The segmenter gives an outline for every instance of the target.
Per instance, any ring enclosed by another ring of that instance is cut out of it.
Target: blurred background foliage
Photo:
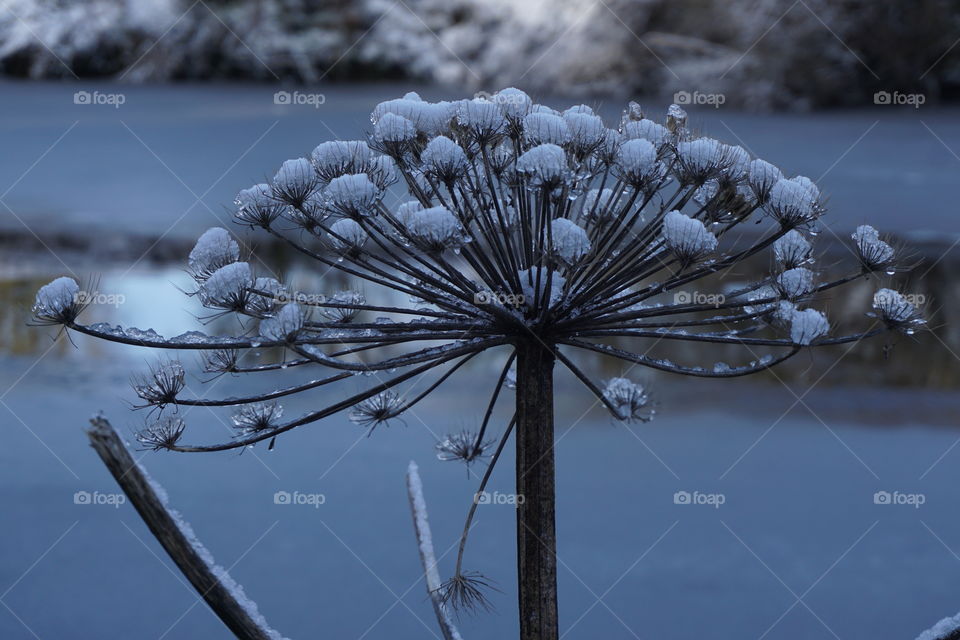
[[[520,84],[529,89],[557,94],[671,95],[678,90],[723,93],[728,104],[759,110],[812,108],[868,103],[877,90],[925,94],[929,102],[956,99],[960,91],[960,0],[526,0],[210,0],[9,0],[0,16],[0,70],[7,75],[33,78],[118,76],[131,81],[234,79],[312,83],[325,80],[413,79],[473,89]]]

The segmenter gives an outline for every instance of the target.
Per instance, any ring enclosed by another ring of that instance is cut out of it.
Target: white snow
[[[769,194],[768,210],[781,222],[792,224],[802,223],[812,219],[815,213],[815,198],[807,186],[796,181],[782,178],[773,184]]]
[[[374,156],[373,152],[365,141],[338,141],[326,141],[318,145],[311,154],[311,159],[317,172],[323,179],[328,181],[347,173],[355,173],[363,170]]]
[[[298,158],[285,161],[275,175],[272,183],[274,194],[278,196],[289,194],[300,193],[306,194],[310,192],[318,181],[313,166],[307,158]]]
[[[480,135],[487,136],[500,133],[505,129],[507,122],[499,106],[493,102],[481,99],[463,100],[458,104],[456,118],[459,125],[470,129]]]
[[[523,118],[523,138],[529,145],[541,145],[546,144],[563,145],[570,141],[571,133],[565,120],[560,116],[548,113],[531,113]]]
[[[629,182],[639,182],[650,176],[654,171],[657,165],[657,156],[655,147],[650,141],[642,138],[634,138],[626,141],[619,147],[616,158],[617,166]]]
[[[299,304],[289,303],[282,307],[275,315],[265,318],[260,322],[259,331],[261,336],[271,341],[282,342],[293,339],[302,328],[304,323],[304,314]]]
[[[564,113],[563,118],[569,130],[572,144],[584,150],[591,150],[603,140],[606,133],[606,129],[602,120],[591,112],[578,111],[573,113],[568,110]]]
[[[59,277],[38,290],[32,312],[39,317],[55,317],[78,301],[79,287],[75,280],[69,277]]]
[[[813,272],[808,269],[801,267],[798,267],[784,271],[777,278],[777,283],[784,296],[791,299],[797,298],[812,292],[814,288],[814,281]]]
[[[428,143],[421,156],[425,171],[435,174],[444,180],[458,178],[465,173],[468,163],[465,151],[454,141],[444,136],[437,136]]]
[[[626,121],[622,128],[624,135],[629,139],[646,139],[658,147],[670,137],[670,132],[665,126],[648,119]]]
[[[340,253],[346,253],[350,251],[361,249],[369,236],[359,223],[351,219],[341,219],[334,223],[330,228],[331,233],[330,237],[330,241],[334,249]]]
[[[863,263],[876,268],[884,267],[892,261],[895,255],[895,250],[887,243],[880,239],[878,230],[868,225],[860,225],[851,236],[855,243],[859,257]]]
[[[332,180],[324,191],[324,196],[329,206],[347,215],[369,215],[376,203],[380,200],[381,192],[365,173],[343,175]]]
[[[511,120],[516,120],[524,117],[530,110],[532,106],[532,100],[526,93],[513,87],[509,87],[498,91],[493,97],[493,101],[498,105],[505,116]]]
[[[788,269],[798,267],[808,262],[811,256],[812,246],[810,242],[799,232],[795,230],[790,230],[775,242],[773,246],[774,254],[776,261],[782,266]]]
[[[716,238],[701,222],[678,211],[670,211],[664,218],[662,233],[667,246],[682,259],[691,260],[699,258],[716,250],[718,242]]]
[[[568,219],[562,218],[551,221],[552,246],[554,255],[567,265],[573,265],[585,256],[591,250],[591,244],[585,230]]]
[[[725,146],[716,140],[708,138],[701,138],[687,142],[681,142],[677,144],[677,153],[682,163],[688,172],[697,175],[707,174],[723,165],[725,161]]]
[[[960,612],[956,616],[943,618],[932,627],[919,635],[915,640],[942,640],[952,633],[957,632],[960,628]]]
[[[461,224],[454,214],[444,207],[439,206],[430,208],[413,211],[406,215],[405,224],[407,236],[417,245],[426,249],[437,249],[456,248],[462,246],[465,241]]]
[[[225,229],[218,227],[213,227],[204,232],[197,241],[188,258],[188,265],[195,278],[202,279],[218,269],[239,260],[239,246]]]
[[[748,174],[748,183],[759,193],[765,194],[771,189],[776,182],[784,178],[782,173],[779,168],[764,160],[760,159],[756,159],[749,163]]]
[[[416,129],[413,123],[405,117],[387,112],[377,122],[374,129],[374,138],[380,141],[391,142],[403,142],[411,140],[416,137]]]
[[[534,147],[522,154],[516,161],[516,171],[530,175],[532,186],[539,186],[543,184],[552,184],[565,179],[568,173],[567,159],[563,149],[554,144],[544,144]]]
[[[561,300],[566,280],[555,271],[551,272],[545,267],[537,267],[519,271],[518,274],[526,307],[532,308],[536,300],[541,306],[544,302],[544,293],[550,284],[550,293],[548,306],[552,307]],[[537,286],[537,279],[539,273],[539,290]],[[539,298],[535,295],[539,291]]]
[[[250,266],[247,262],[235,262],[224,266],[217,270],[204,282],[200,286],[200,293],[201,299],[206,305],[232,307],[236,301],[243,299],[247,290],[255,284]]]
[[[794,310],[791,321],[790,334],[791,339],[795,344],[802,345],[809,345],[813,341],[829,332],[830,326],[825,314],[814,309],[806,309],[804,310]]]

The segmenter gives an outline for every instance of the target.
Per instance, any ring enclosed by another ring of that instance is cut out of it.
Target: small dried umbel
[[[152,367],[148,374],[135,376],[132,381],[132,385],[137,396],[146,402],[146,406],[152,406],[162,408],[169,404],[175,404],[178,396],[185,386],[185,371],[180,362],[172,360],[165,360]]]
[[[446,461],[459,461],[468,465],[489,456],[489,449],[495,444],[495,440],[489,440],[481,441],[477,433],[467,430],[448,435],[443,439],[434,446],[439,460]]]
[[[135,436],[144,449],[156,451],[174,449],[183,434],[185,427],[185,422],[177,416],[161,416],[160,418],[150,423]]]
[[[359,425],[369,429],[369,436],[377,426],[388,424],[390,420],[397,418],[403,411],[405,407],[401,398],[395,393],[391,391],[386,391],[361,401],[354,406],[349,415],[350,420]]]
[[[281,405],[275,402],[260,402],[240,406],[231,419],[239,435],[243,436],[272,429],[278,425],[283,413],[283,409]]]
[[[79,286],[76,281],[68,277],[60,277],[45,285],[37,293],[32,310],[34,322],[41,325],[68,325],[76,319],[85,307]]]

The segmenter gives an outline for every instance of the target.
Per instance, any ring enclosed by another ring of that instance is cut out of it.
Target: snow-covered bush
[[[904,296],[885,287],[876,293],[873,320],[852,335],[831,335],[829,319],[816,307],[829,291],[855,279],[886,277],[896,259],[874,229],[862,226],[853,237],[860,259],[843,278],[821,280],[811,245],[825,211],[817,188],[804,176],[789,178],[737,147],[694,135],[686,128],[686,112],[673,104],[662,124],[654,123],[633,103],[610,129],[581,104],[559,113],[510,88],[486,100],[428,103],[415,94],[378,104],[373,113],[374,136],[370,141],[325,142],[309,158],[284,162],[273,183],[241,191],[236,201],[238,221],[271,235],[328,270],[342,272],[367,293],[299,293],[241,261],[237,245],[222,228],[204,232],[188,259],[199,300],[217,314],[233,313],[248,320],[242,336],[208,335],[193,331],[167,339],[148,331],[79,322],[75,282],[61,277],[38,292],[35,319],[108,341],[161,349],[205,351],[206,372],[239,374],[303,367],[332,371],[310,382],[243,397],[200,399],[182,397],[184,368],[167,361],[136,382],[135,391],[146,405],[161,410],[183,406],[234,406],[235,439],[213,444],[187,444],[190,427],[161,418],[140,437],[146,447],[187,452],[224,451],[274,441],[292,429],[341,413],[371,433],[406,414],[481,352],[497,356],[502,367],[476,432],[451,434],[437,446],[440,459],[470,462],[491,456],[480,494],[508,439],[515,433],[518,473],[518,521],[522,637],[556,637],[552,372],[557,360],[619,421],[644,423],[654,417],[652,399],[645,386],[622,375],[601,383],[578,362],[579,355],[598,354],[623,363],[697,378],[734,378],[762,372],[809,348],[852,343],[890,329],[912,333],[923,320]],[[281,397],[346,381],[355,386],[357,373],[371,375],[365,389],[303,415],[287,417],[277,402]],[[463,570],[463,545],[454,570],[442,593],[454,605],[482,604],[484,577]],[[772,271],[756,281],[729,288],[729,275],[757,254],[771,256]],[[493,448],[489,433],[495,407],[507,386],[515,390],[515,412]],[[649,350],[664,340],[698,345],[694,361],[682,363],[655,357]],[[245,363],[252,350],[275,346],[285,356],[270,364]],[[711,345],[739,349],[740,361],[729,363],[711,359]],[[392,208],[385,197],[388,189],[405,191],[409,200]],[[412,394],[405,390],[424,376],[432,381]],[[739,233],[744,222],[760,233]]]
[[[60,77],[122,74],[126,80],[160,80],[190,78],[288,78],[308,82],[339,77],[414,77],[476,90],[516,83],[541,91],[597,93],[650,92],[652,86],[665,97],[681,92],[723,96],[724,103],[762,109],[869,103],[875,91],[923,92],[930,102],[958,82],[960,51],[953,46],[960,23],[951,0],[840,3],[829,0],[701,0],[693,4],[658,0],[530,0],[520,3],[510,0],[336,0],[319,3],[308,0],[211,0],[200,4],[184,0],[8,0],[0,13],[0,66],[6,73],[36,77]]]

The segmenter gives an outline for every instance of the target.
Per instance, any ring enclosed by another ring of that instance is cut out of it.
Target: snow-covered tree
[[[368,432],[401,417],[483,352],[501,359],[477,432],[453,433],[437,445],[440,459],[471,463],[490,458],[478,495],[512,435],[517,468],[520,623],[522,639],[557,639],[553,389],[555,363],[569,371],[619,421],[644,424],[655,415],[649,389],[624,375],[600,382],[578,360],[578,354],[599,354],[624,364],[700,378],[735,378],[765,371],[809,348],[853,343],[891,329],[912,334],[924,320],[903,294],[881,287],[862,332],[833,336],[829,320],[817,305],[825,293],[856,279],[883,278],[896,268],[896,252],[872,227],[859,227],[851,245],[860,259],[839,279],[822,280],[811,247],[825,210],[818,188],[805,176],[785,177],[779,169],[737,147],[691,133],[684,110],[672,105],[663,122],[654,122],[633,102],[612,129],[583,104],[560,111],[533,102],[523,91],[506,88],[490,98],[431,103],[412,93],[375,106],[370,140],[322,142],[309,157],[285,161],[271,183],[255,185],[237,195],[237,221],[265,232],[326,270],[340,271],[366,291],[300,293],[240,260],[239,246],[225,229],[204,232],[187,260],[199,300],[217,314],[235,314],[248,320],[243,336],[211,335],[193,331],[167,339],[151,331],[80,322],[83,302],[77,282],[60,277],[37,292],[34,319],[111,342],[175,351],[203,350],[207,372],[247,374],[302,367],[330,372],[309,382],[244,397],[184,398],[184,366],[168,359],[135,381],[134,390],[146,406],[160,410],[139,439],[145,447],[185,452],[225,451],[275,441],[289,431],[341,413]],[[182,406],[234,407],[235,438],[208,444],[188,442],[189,428],[175,411]],[[457,607],[484,604],[486,577],[462,567],[474,506],[470,509],[454,571],[441,588],[442,600]],[[302,415],[288,416],[277,401],[293,394],[357,379],[358,374],[370,375],[365,389]],[[731,288],[729,274],[757,255],[770,255],[772,268],[766,277]],[[675,362],[650,355],[650,348],[665,340],[698,345],[696,361]],[[496,439],[491,437],[494,410],[506,387],[515,389],[515,412]],[[251,364],[247,354],[267,346],[287,354],[276,362]],[[711,360],[710,345],[738,348],[741,361],[730,363]],[[404,190],[408,199],[395,208],[387,205],[387,190]],[[426,376],[427,389],[408,392],[411,381]],[[760,231],[740,233],[745,223]]]

